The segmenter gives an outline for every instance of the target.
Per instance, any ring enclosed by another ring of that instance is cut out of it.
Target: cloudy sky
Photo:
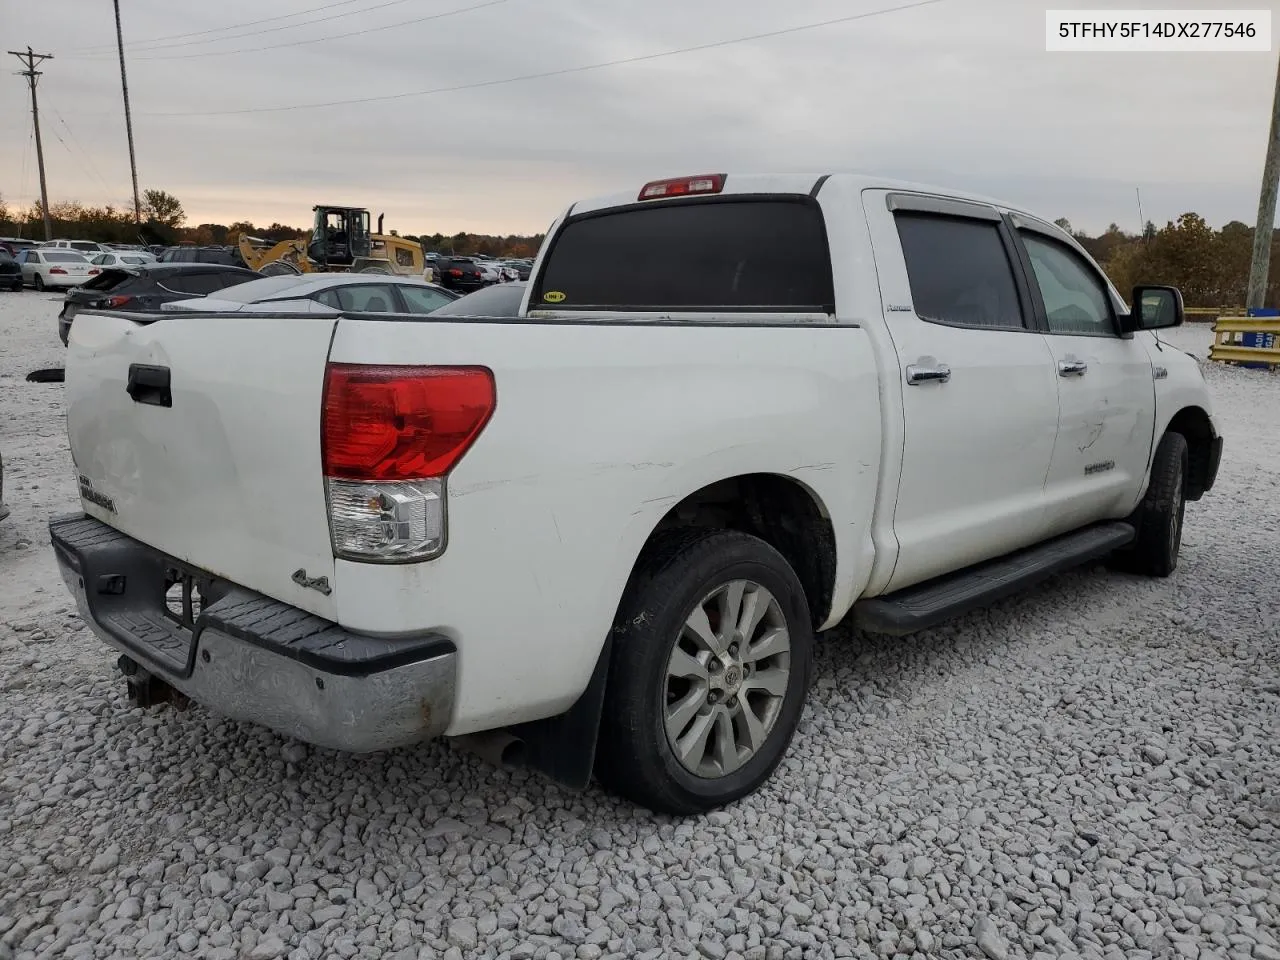
[[[1030,0],[948,0],[814,29],[555,76],[497,82],[698,46],[908,4],[912,0],[792,0],[783,4],[727,0],[217,0],[121,0],[140,180],[178,195],[190,222],[307,223],[314,203],[365,205],[402,233],[539,232],[572,199],[688,173],[856,170],[978,190],[1097,231],[1113,221],[1137,229],[1137,186],[1146,217],[1160,223],[1194,209],[1216,226],[1233,219],[1254,222],[1277,53],[1241,53],[1107,54],[1045,53],[1044,4]],[[129,176],[111,0],[43,0],[3,4],[4,45],[54,54],[39,85],[50,199],[128,205]],[[0,196],[19,205],[39,196],[25,81],[7,71],[0,82]],[[1128,8],[1137,2],[1054,0],[1052,7]],[[1205,0],[1185,7],[1269,5]]]

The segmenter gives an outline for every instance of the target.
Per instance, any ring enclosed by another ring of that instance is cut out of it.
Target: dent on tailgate
[[[334,598],[306,585],[332,576],[333,566],[320,459],[320,409],[325,366],[334,320],[301,316],[178,316],[140,325],[123,314],[77,314],[67,360],[67,426],[85,511],[137,539],[201,569],[322,616],[333,618]],[[164,406],[162,380],[167,380],[170,405]],[[135,388],[129,392],[130,366],[135,370]]]

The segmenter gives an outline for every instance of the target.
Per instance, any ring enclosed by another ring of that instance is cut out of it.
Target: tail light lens
[[[723,173],[703,175],[655,181],[645,184],[638,197],[640,201],[688,195],[709,194],[718,194],[723,190],[726,177]]]
[[[50,274],[67,275],[67,270],[63,268],[59,267],[52,267],[49,271]]]
[[[330,363],[326,372],[322,420],[322,459],[328,497],[332,543],[336,557],[369,562],[404,562],[432,558],[443,551],[446,540],[445,478],[485,427],[497,403],[493,372],[483,367],[373,366]]]
[[[110,296],[98,302],[100,306],[108,308],[119,308],[124,306],[132,300],[131,296],[120,295]]]
[[[101,273],[101,269],[94,267],[89,270],[88,273],[90,275],[96,275]]]
[[[457,277],[463,277],[463,272],[461,269],[453,268],[447,271],[450,276]]]

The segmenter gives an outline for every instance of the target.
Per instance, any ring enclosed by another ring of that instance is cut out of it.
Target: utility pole
[[[1277,204],[1277,196],[1280,189],[1280,64],[1278,64],[1276,84],[1268,145],[1264,167],[1255,232],[1246,306],[1250,309],[1258,309],[1264,306]]]
[[[140,226],[141,218],[141,210],[135,152],[131,118],[131,112],[127,81],[123,43],[119,0],[114,0],[114,6],[120,68],[131,170],[135,219],[135,224]]]
[[[53,59],[52,55],[36,55],[29,45],[25,52],[17,51],[7,51],[21,60],[27,69],[20,74],[27,78],[30,89],[41,193],[41,200],[45,238],[46,242],[53,239],[41,138],[38,113],[38,103],[36,90],[38,78],[43,74],[34,67],[46,60]]]

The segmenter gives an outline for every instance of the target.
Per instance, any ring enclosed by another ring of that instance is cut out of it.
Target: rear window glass
[[[51,251],[41,251],[43,258],[47,262],[88,263],[87,259],[80,254],[68,251],[61,251],[53,250]]]
[[[626,208],[570,220],[555,239],[529,308],[534,309],[579,310],[688,311],[834,312],[834,297],[830,258],[823,218],[816,201],[805,199],[725,199]]]

